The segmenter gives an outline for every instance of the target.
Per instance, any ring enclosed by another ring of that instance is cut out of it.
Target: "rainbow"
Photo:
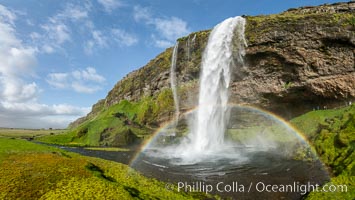
[[[310,143],[310,142],[304,134],[291,124],[281,117],[271,112],[256,106],[237,104],[228,104],[228,106],[233,107],[237,107],[244,108],[262,115],[278,123],[284,127],[290,132],[294,134],[299,140],[302,143],[308,146],[315,157],[316,155],[317,159],[319,159],[315,149],[314,148]],[[158,135],[172,123],[177,119],[172,119],[172,120],[165,123],[158,129],[147,139],[142,143],[138,149],[136,154],[134,155],[129,163],[131,167],[139,157],[140,155]],[[193,108],[183,113],[182,116],[185,116],[193,112],[198,108],[196,107]]]

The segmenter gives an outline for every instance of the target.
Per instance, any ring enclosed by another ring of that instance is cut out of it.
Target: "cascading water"
[[[179,43],[177,42],[173,50],[171,62],[170,77],[170,82],[173,95],[175,110],[175,122],[176,122],[177,122],[180,114],[179,101],[177,92],[177,88],[176,71],[176,67],[177,57],[178,47]],[[175,123],[175,126],[175,127],[173,127],[175,130],[177,124]]]
[[[228,94],[232,71],[232,67],[237,69],[243,67],[243,59],[246,42],[244,36],[245,19],[241,17],[235,17],[226,20],[216,26],[210,34],[207,46],[202,57],[200,81],[200,88],[198,106],[196,110],[183,113],[179,116],[179,107],[176,89],[176,64],[178,43],[175,45],[172,58],[171,73],[171,82],[177,114],[181,121],[179,136],[171,137],[171,129],[175,130],[178,119],[162,128],[146,147],[142,151],[133,162],[131,166],[147,175],[156,177],[163,180],[180,184],[184,181],[184,188],[193,187],[198,183],[217,185],[223,183],[230,186],[235,184],[235,177],[238,177],[238,185],[249,185],[251,181],[268,182],[277,185],[285,185],[297,183],[306,184],[306,181],[321,184],[329,180],[327,172],[322,166],[320,162],[303,162],[299,160],[296,161],[292,159],[299,156],[299,152],[305,152],[305,155],[313,151],[297,136],[297,131],[273,114],[252,107],[237,105],[228,105]],[[260,198],[260,192],[253,192],[242,194],[238,192],[222,192],[218,189],[212,192],[226,197],[254,199]],[[287,193],[281,192],[279,193],[263,193],[266,199],[274,199]],[[292,192],[292,199],[298,199],[302,196]],[[180,137],[188,125],[187,137]],[[190,41],[189,37],[187,47],[189,53]],[[311,157],[312,160],[317,157]]]
[[[198,105],[198,109],[192,116],[187,119],[189,130],[187,137],[174,144],[160,149],[164,154],[178,159],[180,163],[185,163],[198,162],[206,159],[232,157],[235,159],[238,154],[225,143],[224,136],[229,120],[228,95],[232,70],[231,69],[232,65],[236,67],[243,66],[244,49],[246,45],[244,34],[245,19],[241,17],[233,17],[226,20],[214,27],[210,34],[206,48],[202,57],[202,63],[200,79],[200,88]],[[176,130],[177,121],[179,120],[179,101],[176,89],[176,65],[178,42],[174,47],[172,59],[170,78],[176,112],[175,121],[169,129]],[[175,134],[167,130],[164,136],[169,137]],[[162,145],[166,140],[163,137]],[[196,39],[194,35],[193,41]],[[159,142],[155,143],[159,146]]]
[[[186,45],[187,50],[186,53],[187,59],[189,62],[190,58],[190,36],[189,34]]]
[[[224,136],[228,119],[229,118],[227,110],[228,98],[228,92],[231,76],[231,65],[233,62],[233,54],[237,55],[236,60],[237,58],[238,63],[243,63],[244,48],[246,45],[244,34],[245,19],[241,17],[233,17],[225,20],[221,23],[214,27],[209,37],[208,43],[202,58],[202,72],[200,78],[200,88],[198,109],[197,112],[190,136],[192,150],[196,153],[208,151],[213,151],[220,148],[224,142]],[[234,52],[232,43],[233,38],[237,42]]]
[[[187,57],[187,60],[190,61],[191,55],[191,47],[193,48],[195,44],[196,34],[195,33],[191,40],[190,35],[188,37],[186,45],[187,49],[186,53]]]

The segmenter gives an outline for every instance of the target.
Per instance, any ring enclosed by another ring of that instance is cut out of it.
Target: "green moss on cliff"
[[[249,44],[251,45],[258,42],[262,37],[263,34],[268,33],[270,38],[270,35],[280,33],[282,36],[282,32],[300,32],[304,33],[313,29],[321,25],[325,28],[329,27],[346,26],[354,26],[355,22],[355,14],[346,12],[342,13],[303,13],[285,12],[281,14],[253,16],[247,16],[246,33],[246,38]]]
[[[353,13],[337,13],[333,15],[333,23],[339,24],[343,26],[355,26],[355,14]]]
[[[174,111],[174,104],[171,89],[163,89],[155,98],[147,96],[136,102],[124,100],[108,108],[105,108],[93,118],[68,131],[66,134],[63,134],[38,138],[41,142],[80,146],[119,146],[131,144],[138,141],[142,137],[153,132],[157,125],[156,120],[162,115],[168,115]]]
[[[151,84],[152,82],[156,82],[157,75],[158,75],[162,72],[168,71],[170,67],[170,62],[172,54],[172,48],[168,48],[163,52],[153,59],[145,66],[129,74],[117,83],[113,89],[109,93],[106,98],[106,107],[114,105],[118,103],[123,99],[131,99],[134,101],[136,101],[144,96],[143,88],[147,85]]]

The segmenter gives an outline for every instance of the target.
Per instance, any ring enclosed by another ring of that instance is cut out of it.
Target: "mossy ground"
[[[353,199],[355,195],[355,129],[355,105],[339,109],[327,110],[320,110],[309,112],[290,121],[308,137],[315,148],[323,163],[330,167],[333,177],[331,179],[331,183],[338,184],[345,184],[348,188],[348,192],[324,193],[314,192],[309,195],[309,199]]]
[[[41,145],[18,139],[0,138],[0,199],[117,199],[121,200],[128,199],[194,199],[208,198],[203,193],[194,193],[188,194],[166,189],[165,184],[154,179],[149,179],[144,177],[132,169],[125,165],[96,158],[86,157],[51,147]]]

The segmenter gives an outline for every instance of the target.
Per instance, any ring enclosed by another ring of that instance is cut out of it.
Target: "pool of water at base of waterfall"
[[[306,193],[303,189],[304,185],[311,185],[322,184],[329,180],[328,174],[320,161],[304,161],[289,159],[284,157],[280,154],[267,152],[250,152],[248,155],[248,160],[241,161],[230,159],[222,159],[210,161],[207,160],[196,163],[178,165],[178,160],[162,157],[150,156],[150,152],[155,150],[148,150],[140,153],[131,167],[135,169],[147,177],[154,178],[166,182],[171,183],[171,187],[182,192],[208,192],[212,194],[216,194],[224,198],[229,198],[241,200],[268,199],[287,199],[294,200],[303,199]],[[87,156],[97,157],[122,163],[127,164],[135,157],[138,149],[133,148],[129,151],[125,152],[116,152],[89,150],[83,148],[61,147],[61,148]],[[272,191],[273,186],[278,188],[276,192]],[[289,191],[291,187],[293,191]]]

